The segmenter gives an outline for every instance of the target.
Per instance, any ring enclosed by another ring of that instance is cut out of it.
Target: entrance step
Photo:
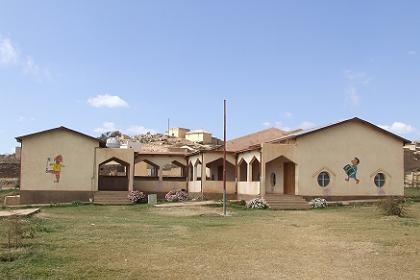
[[[307,201],[302,197],[293,195],[275,194],[265,194],[264,197],[269,207],[269,208],[277,210],[288,210],[288,209],[292,210],[297,210],[310,209],[311,207]]]
[[[99,191],[94,194],[94,203],[96,204],[109,205],[120,205],[131,204],[131,202],[128,198],[128,192],[126,191]]]

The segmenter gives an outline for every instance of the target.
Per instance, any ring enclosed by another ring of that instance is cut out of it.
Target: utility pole
[[[226,159],[227,155],[226,148],[226,139],[227,127],[226,123],[227,123],[226,119],[227,117],[226,100],[224,100],[224,149],[223,168],[223,215],[226,216],[227,216],[227,200],[226,181]]]
[[[167,125],[167,134],[169,138],[170,136],[170,118],[168,118]]]

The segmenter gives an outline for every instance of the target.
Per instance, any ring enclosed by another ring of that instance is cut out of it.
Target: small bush
[[[78,207],[79,206],[82,204],[81,201],[73,201],[72,204],[72,206]]]
[[[169,202],[186,201],[188,198],[188,194],[186,190],[183,189],[179,191],[173,190],[169,192],[165,195],[165,200]]]
[[[403,217],[407,215],[406,207],[406,202],[405,198],[393,198],[391,197],[384,200],[379,203],[379,208],[383,211],[384,215],[390,216],[394,216]]]
[[[314,199],[309,203],[313,206],[311,207],[316,209],[319,208],[327,208],[328,206],[327,201],[324,199],[320,198],[316,198]]]
[[[263,198],[256,198],[247,202],[246,203],[246,208],[253,209],[263,209],[268,208],[268,204],[266,202]]]
[[[130,191],[128,195],[128,198],[131,202],[136,203],[146,203],[147,201],[147,197],[143,192],[137,191]]]

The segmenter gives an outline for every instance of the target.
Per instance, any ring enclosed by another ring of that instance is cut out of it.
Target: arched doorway
[[[129,191],[129,176],[130,164],[117,158],[112,158],[103,162],[99,165],[98,188],[99,191]]]
[[[284,156],[281,156],[266,163],[266,189],[266,193],[273,193],[286,194],[295,195],[295,174],[296,164]]]

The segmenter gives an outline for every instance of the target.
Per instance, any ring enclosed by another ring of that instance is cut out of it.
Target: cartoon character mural
[[[51,162],[51,158],[49,158],[47,159],[46,168],[46,173],[50,173],[55,175],[55,179],[54,183],[59,183],[60,180],[61,170],[64,165],[62,164],[63,160],[63,156],[61,154],[54,157],[54,162]]]
[[[346,181],[350,181],[350,179],[354,179],[356,182],[356,184],[359,184],[360,180],[357,178],[358,166],[360,163],[360,162],[359,158],[355,157],[351,162],[351,164],[348,164],[343,167],[345,168],[343,168],[347,175]]]

